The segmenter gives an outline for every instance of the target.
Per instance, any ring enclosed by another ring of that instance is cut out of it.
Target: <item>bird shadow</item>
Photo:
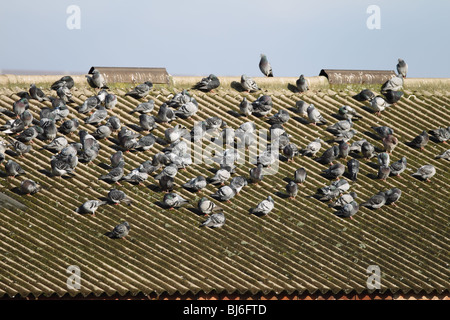
[[[251,207],[248,211],[249,214],[252,215],[259,217],[261,217],[265,216],[265,214],[260,212],[254,212],[254,209],[252,208]]]
[[[40,172],[42,174],[46,175],[47,177],[51,177],[53,176],[51,172],[45,169],[41,169],[37,171]]]
[[[365,105],[360,106],[362,109],[372,114],[375,114],[376,112],[367,106]]]
[[[139,132],[141,132],[145,130],[141,127],[135,124],[131,123],[125,125],[127,126],[134,131]]]
[[[201,212],[200,211],[199,209],[194,207],[189,207],[191,208],[185,208],[189,211],[199,216],[203,216],[205,215]]]
[[[239,92],[245,92],[245,91],[240,83],[236,81],[232,81],[230,85],[231,87],[232,88]]]
[[[289,195],[285,193],[277,191],[273,193],[275,194],[275,195],[283,199],[285,199],[289,198]]]
[[[227,113],[232,116],[240,118],[240,117],[244,117],[245,116],[241,114],[234,110],[228,110]]]
[[[160,201],[156,201],[153,203],[163,209],[169,209],[169,206],[168,206],[162,202]]]
[[[302,117],[296,116],[294,116],[293,119],[297,121],[298,122],[299,122],[304,125],[309,125],[309,121],[306,119]]]
[[[371,162],[366,162],[366,166],[367,165],[372,168],[378,170],[379,166],[377,163]]]
[[[364,134],[371,138],[375,140],[382,140],[378,135],[372,132],[368,131],[363,131],[363,135]]]
[[[377,175],[373,173],[369,173],[365,175],[370,179],[374,180],[378,179],[378,175]]]
[[[288,83],[287,88],[289,90],[294,93],[300,93],[300,92],[297,87],[297,86],[294,85],[290,83]]]
[[[98,166],[103,169],[107,170],[111,170],[113,168],[109,165],[104,163],[99,163]]]
[[[18,157],[19,155],[19,154],[12,150],[8,149],[4,151],[6,152],[5,153],[10,156],[13,157]]]
[[[10,190],[10,191],[14,193],[19,195],[23,195],[23,194],[20,189],[19,187],[15,187]]]

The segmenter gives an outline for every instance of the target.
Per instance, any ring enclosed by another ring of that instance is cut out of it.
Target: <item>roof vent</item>
[[[102,74],[103,74],[107,82],[116,83],[142,83],[146,81],[150,81],[155,84],[169,84],[170,82],[169,74],[167,72],[165,68],[151,68],[129,67],[100,67],[94,66],[90,68],[88,73],[91,74],[94,69],[98,70]]]
[[[327,69],[321,69],[319,76],[323,76],[327,77],[329,82],[331,85],[336,84],[382,84],[397,74],[391,70],[349,70]]]

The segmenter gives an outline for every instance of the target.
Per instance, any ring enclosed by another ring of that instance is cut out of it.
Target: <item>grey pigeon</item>
[[[222,227],[225,223],[226,219],[224,214],[222,211],[211,214],[200,226],[200,227],[204,227],[217,228]]]
[[[346,179],[338,179],[340,180],[335,180],[328,186],[320,187],[318,191],[320,198],[318,198],[322,201],[331,200],[339,197],[342,193],[347,191],[350,187],[350,185]]]
[[[298,169],[294,171],[294,182],[301,185],[305,182],[307,177],[307,173],[306,169],[302,167],[303,168],[298,168]]]
[[[123,191],[116,189],[111,189],[108,193],[107,197],[109,201],[115,205],[121,204],[120,203],[120,202],[124,202],[126,204],[130,205],[131,203],[131,201]]]
[[[245,116],[249,116],[251,115],[253,111],[253,107],[251,102],[248,101],[246,97],[245,96],[239,105],[240,114]]]
[[[315,156],[317,152],[319,152],[322,146],[322,139],[318,138],[308,144],[305,148],[301,150],[301,153],[305,156],[310,156],[314,157]]]
[[[436,158],[441,159],[449,160],[450,162],[450,149],[449,149],[445,151],[441,154],[436,156]]]
[[[197,113],[198,109],[198,105],[191,101],[188,102],[182,105],[177,109],[175,111],[175,115],[180,117],[186,119],[193,116]]]
[[[306,117],[307,115],[307,109],[310,105],[310,104],[302,100],[298,100],[296,103],[295,108],[295,112],[301,115]]]
[[[348,131],[342,131],[336,134],[335,133],[335,137],[334,141],[337,142],[347,142],[353,138],[356,134],[358,132],[354,129],[352,129]]]
[[[199,211],[204,215],[208,215],[215,212],[216,211],[221,211],[222,209],[221,207],[217,205],[206,197],[202,197],[199,201],[197,206]]]
[[[256,100],[252,102],[253,114],[254,115],[259,117],[263,116],[267,116],[271,111],[273,107],[273,103],[272,99],[270,95],[260,95]]]
[[[333,161],[339,157],[339,148],[337,145],[333,145],[333,146],[324,151],[320,157],[316,160],[324,164],[333,164]]]
[[[362,118],[362,115],[358,113],[355,109],[347,105],[342,105],[344,106],[339,107],[338,112],[338,116],[340,119],[347,120],[351,120],[355,119],[358,120]]]
[[[142,130],[149,132],[157,128],[157,123],[155,117],[144,113],[139,116],[139,123]]]
[[[51,168],[51,175],[53,176],[60,177],[71,173],[74,169],[71,165],[70,159],[74,157],[69,155],[67,159],[62,159],[58,157],[53,157],[50,162]]]
[[[63,101],[65,103],[72,103],[74,102],[73,97],[73,95],[69,88],[65,87],[62,87],[57,89],[56,93],[59,99]],[[52,99],[52,97],[49,98]]]
[[[258,204],[256,207],[251,209],[251,213],[257,215],[266,215],[270,213],[274,208],[274,201],[272,197],[270,196],[268,196],[268,197],[259,203]]]
[[[416,172],[412,174],[412,176],[417,177],[421,179],[425,180],[428,182],[430,182],[431,177],[432,177],[436,174],[436,170],[435,166],[430,164],[426,164],[417,169],[417,171]]]
[[[20,117],[20,116],[25,110],[29,109],[29,104],[28,99],[24,98],[21,98],[13,103],[13,113],[17,116],[15,117]]]
[[[389,166],[390,164],[390,158],[389,154],[385,152],[382,152],[377,155],[377,161],[379,166]]]
[[[377,96],[375,97],[369,101],[371,109],[379,116],[380,116],[382,111],[383,111],[391,105],[381,96]]]
[[[220,80],[213,74],[208,75],[210,76],[201,79],[194,87],[194,89],[200,90],[205,92],[209,92],[219,87],[220,85]]]
[[[171,192],[166,194],[165,194],[163,198],[163,202],[165,206],[171,209],[174,208],[178,208],[190,202],[181,196],[176,193]]]
[[[346,159],[348,159],[347,158],[349,154],[350,149],[350,145],[345,141],[340,141],[338,145],[339,149],[339,157]]]
[[[103,76],[98,70],[95,69],[91,72],[92,76],[88,75],[85,75],[87,81],[90,86],[95,89],[109,89],[106,82],[105,78]]]
[[[386,205],[392,205],[397,206],[396,203],[400,198],[402,193],[402,191],[398,188],[394,187],[394,188],[388,190],[384,192],[386,197]]]
[[[150,91],[153,87],[153,83],[150,81],[146,81],[143,83],[138,85],[130,91],[125,94],[125,96],[130,96],[136,99],[140,99],[146,97],[149,93]]]
[[[327,122],[327,120],[323,117],[318,109],[312,104],[309,104],[311,105],[307,108],[307,112],[308,118],[311,124],[316,125],[319,123],[326,124]]]
[[[199,192],[201,190],[206,187],[207,183],[206,178],[202,176],[198,176],[196,177],[191,179],[187,182],[182,185],[183,187],[193,191],[195,192]]]
[[[362,144],[368,140],[364,139],[360,139],[362,140],[354,141],[349,147],[349,152],[360,153],[361,151]]]
[[[285,124],[290,118],[289,112],[285,110],[281,109],[276,113],[268,118],[268,123],[271,124],[276,124],[274,123],[281,124]]]
[[[104,104],[106,109],[107,109],[111,110],[112,109],[117,105],[118,101],[116,94],[108,93],[105,98]]]
[[[122,180],[125,181],[132,183],[138,183],[139,185],[143,185],[143,182],[147,180],[149,175],[147,171],[140,166],[139,167],[134,169],[128,173],[129,174],[123,176]]]
[[[357,198],[357,194],[356,193],[352,191],[352,192],[344,194],[343,194],[337,199],[333,202],[329,204],[328,203],[328,207],[335,208],[341,208],[346,204],[350,203],[356,199]]]
[[[294,199],[296,196],[298,192],[298,185],[294,181],[290,181],[286,186],[285,188],[287,193],[289,196],[289,198]]]
[[[112,183],[116,183],[116,184],[120,185],[120,181],[124,175],[124,165],[125,165],[124,161],[121,161],[117,166],[112,169],[106,174],[100,176],[99,179],[102,180],[108,181]]]
[[[375,131],[380,138],[382,139],[388,136],[388,135],[392,135],[394,134],[394,130],[391,128],[387,126],[371,126],[371,129]]]
[[[233,177],[230,182],[230,187],[232,187],[236,192],[236,194],[240,194],[239,193],[243,187],[248,185],[248,182],[246,178],[242,176],[236,176],[238,177]]]
[[[23,121],[19,118],[13,119],[8,120],[5,124],[0,127],[0,130],[4,132],[6,134],[12,134],[19,133],[25,129],[25,126]]]
[[[389,177],[390,173],[390,167],[385,165],[380,165],[378,169],[377,179],[378,179],[385,181]]]
[[[153,99],[149,99],[147,102],[143,102],[137,105],[137,106],[129,113],[132,114],[136,112],[143,114],[152,112],[155,106],[155,102]]]
[[[397,146],[399,141],[398,140],[394,135],[390,134],[388,135],[382,139],[382,142],[386,152],[389,154],[391,154],[394,150],[396,146]]]
[[[359,208],[359,204],[355,201],[353,201],[351,202],[346,204],[339,210],[335,213],[336,215],[344,218],[348,218],[353,219],[353,215],[354,215],[358,212]]]
[[[78,213],[83,214],[90,214],[95,215],[95,213],[99,207],[108,203],[107,201],[97,200],[87,200],[79,207],[74,210]]]
[[[219,129],[224,128],[227,126],[227,123],[221,118],[217,116],[213,116],[206,119],[205,118],[206,125],[206,129],[209,130],[215,130]]]
[[[340,163],[335,163],[328,168],[324,170],[323,171],[326,176],[331,179],[339,179],[345,172],[346,166]]]
[[[415,148],[421,149],[422,149],[422,151],[429,141],[429,136],[426,130],[423,130],[422,133],[415,137],[408,145]]]
[[[397,161],[392,163],[390,166],[390,174],[394,175],[395,176],[400,176],[401,173],[406,170],[407,165],[407,161],[406,157],[403,156],[402,158]]]
[[[91,96],[84,100],[84,102],[78,108],[78,112],[82,114],[85,114],[90,112],[97,107],[100,103],[100,101],[97,96]]]
[[[356,159],[352,159],[347,162],[347,164],[348,172],[349,176],[352,181],[356,181],[359,172],[360,164],[358,160]]]
[[[42,128],[41,128],[38,126],[33,126],[26,129],[19,133],[20,134],[16,136],[16,139],[24,143],[31,142],[29,143],[33,143],[33,139],[37,138],[39,134],[42,134],[43,132]]]
[[[32,147],[18,140],[13,139],[9,137],[7,137],[7,139],[9,143],[9,145],[14,151],[18,156],[22,157],[27,153],[29,153],[32,149]]]
[[[386,201],[386,196],[384,192],[382,191],[369,198],[366,202],[361,203],[361,206],[367,207],[373,209],[378,209],[385,205]]]
[[[287,159],[288,162],[292,161],[296,155],[297,156],[299,154],[299,150],[297,145],[294,143],[289,143],[288,146],[287,144],[283,150],[283,154]]]
[[[388,104],[392,105],[396,103],[400,100],[403,95],[403,93],[402,91],[398,91],[388,90],[384,93],[384,97]]]
[[[40,120],[40,124],[39,125],[43,130],[41,137],[44,140],[52,140],[57,137],[56,136],[58,131],[58,129],[54,120],[48,118],[44,118]]]
[[[113,131],[111,126],[108,122],[107,124],[98,126],[94,132],[91,134],[98,140],[105,139],[111,136]]]
[[[381,93],[384,93],[388,91],[389,90],[398,91],[402,89],[404,81],[403,80],[403,76],[400,74],[399,74],[386,81],[382,86],[381,89]]]
[[[59,136],[61,137],[57,137],[50,142],[49,144],[45,145],[44,146],[45,149],[55,152],[58,152],[65,148],[68,144],[68,140],[63,136]]]
[[[440,127],[436,129],[429,130],[428,132],[430,136],[434,138],[437,142],[446,143],[450,138],[450,126],[446,128],[444,127]]]
[[[240,83],[244,91],[251,92],[249,93],[261,90],[253,78],[246,76],[248,75],[243,74],[241,77]]]
[[[34,181],[30,179],[26,179],[22,181],[20,185],[20,190],[22,194],[29,195],[34,194],[40,191],[41,190],[41,186]]]
[[[296,81],[296,86],[298,91],[301,92],[306,92],[308,89],[309,91],[309,81],[305,78],[303,74],[299,76],[299,77]]]
[[[367,89],[364,89],[358,93],[358,94],[352,97],[355,99],[361,102],[365,101],[369,101],[376,97],[375,96],[375,95],[371,90]]]
[[[217,199],[221,201],[225,201],[230,202],[230,198],[231,199],[236,195],[236,191],[232,186],[228,186],[226,185],[221,187],[215,192],[215,193],[211,195],[212,197]]]
[[[169,107],[175,108],[175,109],[188,102],[192,102],[196,103],[196,101],[194,97],[191,97],[191,96],[186,89],[183,89],[182,91],[175,94],[167,103]]]
[[[363,156],[366,160],[368,160],[375,156],[375,147],[370,142],[366,141],[361,145],[361,152]]]
[[[137,145],[134,147],[137,149],[146,151],[152,148],[156,141],[156,139],[154,135],[150,133],[142,137],[137,141]]]
[[[209,183],[214,184],[219,184],[224,185],[225,182],[230,179],[231,175],[231,174],[228,170],[224,169],[220,169],[216,171],[215,175],[211,178],[210,179]]]
[[[86,124],[90,124],[94,125],[99,123],[104,120],[105,120],[108,115],[106,108],[103,106],[99,106],[99,108],[88,117],[85,121]]]
[[[58,80],[53,83],[52,84],[50,88],[55,91],[59,88],[65,87],[69,89],[73,89],[71,88],[74,87],[74,79],[70,76],[63,76]]]
[[[50,101],[50,98],[46,96],[44,92],[34,84],[31,84],[29,90],[30,95],[32,99],[38,100],[40,102],[46,101]]]
[[[396,67],[398,74],[402,76],[404,78],[406,78],[408,71],[408,65],[403,59],[399,58]]]
[[[344,131],[348,131],[353,128],[353,123],[351,119],[347,119],[349,120],[341,120],[327,127],[326,130],[333,134],[337,134],[342,132]]]
[[[128,235],[131,228],[128,222],[126,221],[123,222],[115,226],[111,232],[107,233],[108,236],[113,239],[126,239],[124,238]]]
[[[175,181],[173,177],[165,175],[163,175],[158,181],[159,186],[161,191],[164,192],[172,192],[175,186]]]
[[[110,160],[110,164],[111,168],[114,168],[121,164],[123,162],[124,162],[123,152],[120,150],[116,152],[112,154],[111,153]]]
[[[34,117],[32,113],[28,110],[25,110],[20,116],[20,118],[23,122],[25,127],[27,128],[28,127],[33,123]]]
[[[171,108],[165,103],[163,103],[160,107],[158,112],[156,116],[156,120],[162,123],[167,123],[172,121],[176,119],[176,116],[174,110]]]
[[[267,77],[273,77],[273,71],[271,65],[268,60],[266,55],[265,54],[261,54],[260,57],[259,68],[262,73]]]
[[[164,169],[159,174],[154,177],[156,181],[157,180],[161,179],[164,176],[168,176],[173,177],[174,179],[178,172],[178,168],[176,164],[171,164],[164,167]]]
[[[110,116],[106,121],[106,125],[109,125],[113,131],[118,131],[122,128],[120,119],[116,116]]]

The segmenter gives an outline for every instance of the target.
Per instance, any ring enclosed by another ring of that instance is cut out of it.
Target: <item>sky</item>
[[[1,73],[31,73],[86,74],[92,66],[117,67],[163,67],[173,76],[206,76],[213,73],[219,76],[263,76],[258,67],[261,52],[267,55],[275,77],[317,76],[321,69],[395,70],[398,58],[403,58],[409,65],[408,77],[450,78],[450,44],[447,33],[450,29],[450,1],[435,0],[391,1],[359,0],[320,1],[286,0],[169,0],[159,1],[125,0],[62,0],[12,1],[0,0],[0,69]]]

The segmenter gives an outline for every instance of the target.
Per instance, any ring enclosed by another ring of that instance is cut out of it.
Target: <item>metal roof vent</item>
[[[323,76],[327,77],[330,84],[382,84],[397,74],[391,70],[349,70],[327,69],[321,69],[319,76]]]

